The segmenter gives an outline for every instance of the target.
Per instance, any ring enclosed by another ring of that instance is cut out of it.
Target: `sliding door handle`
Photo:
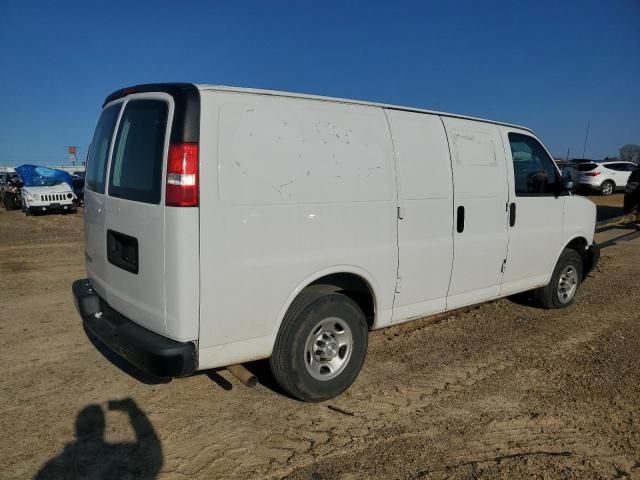
[[[511,204],[510,202],[509,213],[509,221],[510,227],[514,227],[515,226],[516,218],[516,204],[512,202]]]
[[[465,222],[465,210],[464,206],[458,206],[457,211],[457,232],[461,234],[464,230]]]

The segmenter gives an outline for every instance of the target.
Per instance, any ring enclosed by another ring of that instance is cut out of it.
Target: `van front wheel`
[[[363,365],[367,350],[368,328],[365,316],[359,306],[349,297],[338,292],[332,287],[319,285],[310,287],[303,291],[293,303],[285,316],[276,340],[270,362],[272,372],[279,385],[290,394],[301,400],[309,402],[318,402],[330,399],[342,393],[354,382]]]
[[[574,249],[564,249],[557,262],[549,284],[537,290],[538,298],[542,306],[547,309],[555,309],[567,307],[575,301],[575,297],[582,280],[583,270],[583,265],[581,256]]]

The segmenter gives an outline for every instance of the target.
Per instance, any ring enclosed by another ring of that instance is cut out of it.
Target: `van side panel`
[[[418,316],[440,312],[446,310],[446,298],[451,274],[453,254],[453,196],[451,163],[447,139],[443,124],[439,116],[420,113],[386,110],[390,123],[398,170],[398,201],[402,218],[398,220],[399,265],[398,275],[400,279],[394,303],[393,321],[402,321]]]
[[[376,323],[382,326],[390,322],[397,267],[395,169],[388,125],[382,109],[377,108],[271,96],[202,91],[202,108],[200,150],[200,273],[201,283],[199,361],[201,369],[268,356],[288,303],[299,289],[318,274],[342,271],[347,267],[366,273],[376,296]]]

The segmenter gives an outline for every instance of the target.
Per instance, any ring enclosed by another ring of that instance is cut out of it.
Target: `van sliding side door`
[[[398,171],[398,247],[399,254],[398,279],[393,309],[393,321],[400,321],[422,315],[440,312],[446,310],[446,297],[450,279],[453,258],[452,217],[453,192],[450,156],[444,127],[439,116],[426,114],[393,110],[385,110],[391,129]]]
[[[454,242],[453,266],[446,307],[452,309],[494,298],[499,295],[503,269],[507,251],[507,236],[506,207],[508,200],[507,170],[503,145],[498,126],[490,123],[455,118],[443,117],[450,147],[453,173],[454,206],[453,210],[454,222],[453,234]]]

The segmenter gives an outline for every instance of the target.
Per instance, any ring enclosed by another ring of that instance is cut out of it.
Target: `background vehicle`
[[[168,377],[188,375],[194,371],[268,358],[275,378],[290,394],[308,401],[322,401],[344,392],[357,376],[367,354],[367,331],[533,289],[544,308],[561,308],[572,304],[581,281],[597,260],[598,248],[593,243],[596,206],[584,197],[571,195],[552,157],[529,129],[502,123],[404,107],[277,92],[191,84],[161,84],[126,88],[107,97],[93,138],[87,164],[85,199],[85,255],[88,278],[74,282],[73,294],[86,328],[120,355],[149,372]]]
[[[27,214],[53,212],[75,212],[77,207],[75,203],[76,197],[72,190],[72,176],[65,171],[32,165],[23,165],[15,169],[24,182],[20,192],[22,210]]]
[[[84,201],[85,172],[74,172],[73,179],[72,178],[73,186],[73,191],[76,197],[76,205],[83,205]]]
[[[640,213],[640,168],[637,168],[631,173],[626,186],[624,198],[624,214],[635,213]]]
[[[6,210],[12,210],[21,208],[21,190],[23,182],[19,175],[15,173],[6,173],[4,176],[3,181],[0,185],[0,203],[4,206]]]
[[[618,189],[624,189],[631,172],[638,168],[636,164],[629,162],[613,161],[615,162],[598,162],[582,163],[578,165],[579,174],[579,185],[583,188],[597,190],[603,195],[609,195]]]

